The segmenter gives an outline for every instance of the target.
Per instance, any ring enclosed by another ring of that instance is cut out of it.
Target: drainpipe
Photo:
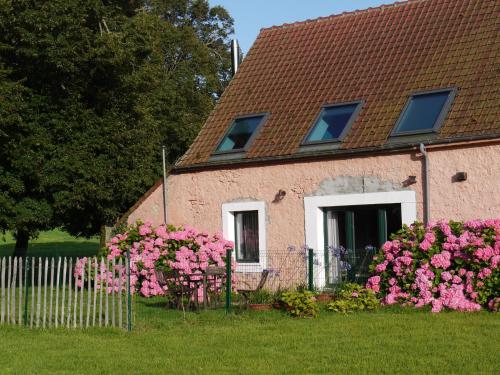
[[[162,146],[162,153],[163,173],[163,209],[164,223],[166,226],[167,222],[167,182],[166,161],[166,157],[165,146]]]
[[[425,147],[423,143],[419,144],[420,151],[423,155],[424,159],[424,182],[423,191],[424,213],[424,223],[427,227],[430,219],[430,192],[429,169],[429,159],[428,154]]]

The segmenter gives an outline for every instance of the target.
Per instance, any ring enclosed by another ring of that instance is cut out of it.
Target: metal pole
[[[231,256],[232,251],[228,248],[226,251],[226,314],[230,314],[231,312],[231,298],[232,284],[231,286],[232,280],[231,272],[232,254]]]
[[[314,263],[313,261],[314,257],[314,253],[312,248],[309,248],[308,251],[308,271],[309,269],[308,276],[308,288],[311,292],[312,291],[314,290],[313,275],[313,269]]]
[[[131,292],[130,271],[131,268],[130,263],[130,251],[131,250],[127,249],[127,270],[126,268],[127,276],[127,318],[128,316],[127,323],[127,330],[130,332],[132,328],[132,324],[131,320],[132,316],[131,312],[132,308],[131,303]]]
[[[28,279],[28,275],[30,270],[29,265],[28,256],[26,256],[25,259],[25,264],[24,269],[25,267],[24,283],[25,287],[24,306],[24,318],[23,316],[24,325],[27,326],[28,324],[28,303],[29,299],[28,296],[29,292]]]
[[[166,161],[166,155],[165,146],[162,146],[162,154],[163,174],[163,208],[164,224],[167,224],[167,182]]]
[[[238,41],[234,38],[231,42],[231,57],[232,67],[231,65],[232,71],[232,75],[233,77],[236,73],[239,67],[239,52]]]

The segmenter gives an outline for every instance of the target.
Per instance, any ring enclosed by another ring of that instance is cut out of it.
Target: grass
[[[197,313],[166,310],[158,300],[138,299],[134,304],[135,325],[132,333],[109,329],[69,330],[28,330],[23,328],[6,326],[0,327],[0,368],[2,374],[113,374],[205,374],[209,373],[260,374],[327,374],[342,372],[360,374],[494,374],[500,371],[500,314],[447,312],[438,314],[428,312],[396,308],[346,315],[333,314],[323,311],[317,319],[291,319],[279,311],[261,312],[247,312],[227,316],[220,310]]]
[[[72,237],[68,234],[59,230],[52,230],[54,231],[41,232],[37,239],[30,241],[28,249],[28,255],[33,256],[74,256],[72,257],[92,256],[96,254],[99,248],[99,238],[84,239]],[[14,250],[15,241],[11,235],[7,233],[3,239],[0,235],[0,256],[8,256],[13,254]]]
[[[500,374],[500,314],[446,312],[432,315],[429,311],[394,308],[385,308],[377,311],[344,315],[322,311],[318,319],[292,319],[278,311],[262,312],[247,312],[227,316],[221,310],[196,313],[165,310],[161,299],[137,299],[134,303],[134,328],[131,334],[118,329],[54,330],[30,330],[22,327],[0,326],[0,374],[205,374],[209,373],[232,374],[330,374],[341,373],[368,374]],[[82,256],[95,254],[98,247],[98,239],[86,240],[75,239],[60,231],[44,232],[30,244],[29,255],[49,256],[60,255]],[[14,241],[9,236],[0,247],[0,255],[12,254]]]

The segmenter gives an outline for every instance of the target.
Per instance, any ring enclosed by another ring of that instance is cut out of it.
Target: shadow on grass
[[[35,243],[30,244],[28,250],[27,256],[54,257],[62,256],[71,257],[80,257],[93,256],[97,254],[99,245],[94,242],[65,241],[63,242],[57,242]],[[12,256],[14,252],[14,244],[0,244],[0,256]]]

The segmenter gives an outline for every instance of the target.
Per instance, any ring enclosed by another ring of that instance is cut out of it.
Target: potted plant
[[[261,291],[254,292],[249,295],[249,308],[253,310],[262,311],[271,310],[272,308],[273,297],[272,297],[271,293],[265,290],[259,290]]]
[[[331,302],[334,298],[333,294],[327,291],[323,291],[321,292],[315,296],[318,303],[326,303]]]

